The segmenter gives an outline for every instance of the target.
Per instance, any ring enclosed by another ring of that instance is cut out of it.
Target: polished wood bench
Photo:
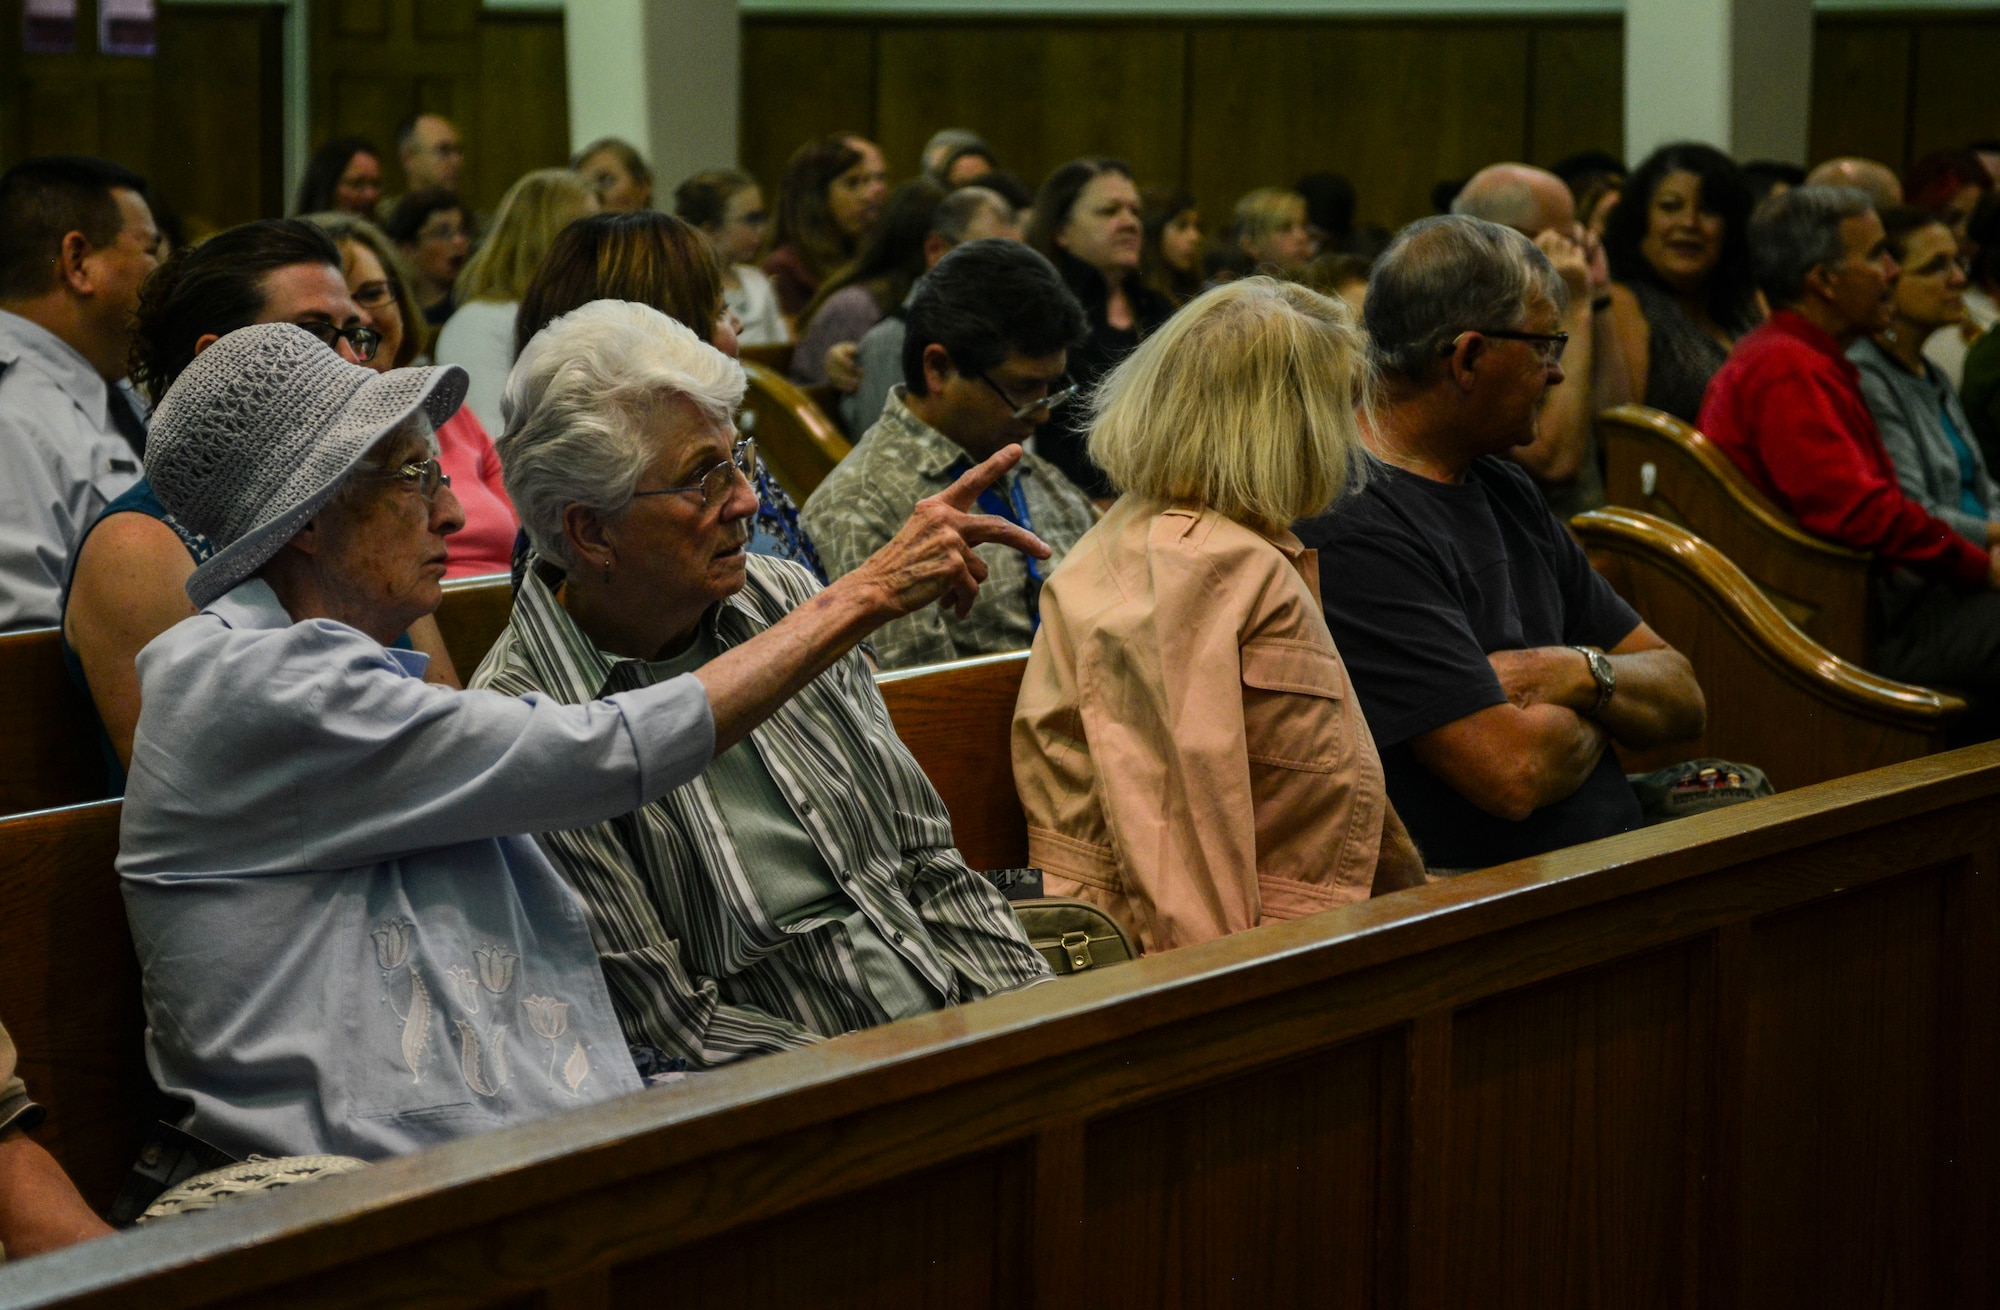
[[[743,362],[749,382],[739,419],[742,431],[756,440],[760,457],[787,492],[802,505],[831,469],[852,450],[852,445],[827,412],[800,388],[778,372],[749,360]]]
[[[1028,860],[1025,816],[1012,778],[1010,726],[1029,652],[1021,651],[878,674],[876,679],[898,734],[940,794],[952,818],[954,842],[973,869],[1006,869],[1024,866]]]
[[[1992,1236],[2000,1210],[2000,952],[2000,743],[1915,760],[843,1038],[171,1223],[155,1225],[0,1269],[0,1306],[825,1306],[1076,1307],[1190,1305],[1760,1307],[1987,1306],[2000,1299]]]
[[[1598,571],[1662,638],[1688,657],[1708,703],[1708,723],[1702,738],[1644,752],[1620,752],[1629,771],[1647,771],[1689,758],[1718,757],[1760,766],[1780,790],[1804,786],[1943,750],[1949,729],[1968,709],[1963,699],[1879,677],[1818,645],[1781,615],[1762,591],[1715,547],[1680,526],[1625,508],[1579,514],[1570,525]]]
[[[1664,412],[1628,404],[1604,412],[1597,420],[1605,457],[1607,499],[1611,505],[1641,510],[1685,528],[1712,544],[1761,588],[1777,609],[1817,643],[1847,661],[1866,666],[1871,652],[1869,581],[1871,557],[1812,536],[1758,490],[1720,449],[1696,429]]]

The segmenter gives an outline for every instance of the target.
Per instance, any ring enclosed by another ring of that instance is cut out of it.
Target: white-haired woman
[[[1388,801],[1380,761],[1322,614],[1315,558],[1287,528],[1331,504],[1360,466],[1355,407],[1364,399],[1367,371],[1364,337],[1341,302],[1262,276],[1218,287],[1187,304],[1109,375],[1099,390],[1088,450],[1123,496],[1072,551],[1041,593],[1041,620],[1017,706],[1012,739],[1016,782],[1028,817],[1031,862],[1043,869],[1050,893],[1089,898],[1124,923],[1149,952],[1182,946],[1422,882],[1422,864]]]
[[[583,899],[628,1041],[664,1067],[711,1067],[1033,983],[1049,976],[1004,898],[957,854],[946,809],[894,732],[868,667],[857,652],[836,663],[694,778],[613,819],[542,833],[542,847]],[[534,548],[508,627],[474,679],[474,686],[577,705],[702,669],[828,595],[801,565],[743,550],[757,509],[754,448],[730,424],[746,384],[740,367],[661,311],[631,302],[597,301],[554,320],[527,344],[508,384],[509,428],[498,443],[508,486]]]
[[[466,377],[457,367],[375,372],[337,357],[303,328],[277,323],[227,333],[180,375],[154,415],[147,467],[164,508],[215,546],[187,583],[197,613],[154,639],[137,659],[142,693],[118,861],[147,1004],[149,1061],[164,1090],[192,1105],[183,1127],[230,1154],[389,1156],[640,1087],[582,905],[526,832],[589,828],[684,785],[882,622],[946,595],[969,604],[981,570],[971,547],[992,538],[1047,553],[1020,528],[960,512],[1019,456],[1012,448],[930,503],[869,563],[701,669],[570,704],[435,687],[420,680],[424,656],[386,647],[439,602],[448,539],[464,519],[437,459],[433,430],[460,406]],[[672,562],[718,578],[744,566],[718,531]],[[644,386],[598,398],[656,423],[692,411]],[[689,480],[745,494],[726,461]]]

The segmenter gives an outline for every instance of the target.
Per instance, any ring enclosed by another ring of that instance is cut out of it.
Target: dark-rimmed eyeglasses
[[[1521,341],[1529,344],[1537,350],[1546,365],[1559,361],[1570,337],[1567,333],[1538,333],[1515,330],[1473,329],[1468,331],[1490,338]],[[1440,348],[1440,354],[1448,354],[1455,350],[1459,341],[1468,333],[1462,332]]]
[[[383,472],[384,477],[412,485],[427,503],[433,502],[438,491],[451,485],[450,476],[444,472],[439,459],[434,457],[419,461],[413,461]]]
[[[373,329],[357,325],[343,328],[326,321],[308,321],[295,324],[311,333],[331,349],[338,349],[337,343],[344,338],[348,342],[358,362],[366,363],[372,360],[382,340],[381,333]]]
[[[753,439],[744,439],[733,446],[731,458],[703,470],[697,482],[685,486],[632,492],[633,499],[653,496],[695,494],[700,496],[702,509],[708,510],[725,501],[734,487],[735,475],[739,474],[754,487],[758,467],[755,443]]]
[[[1075,383],[1024,403],[1012,396],[985,372],[981,371],[976,375],[983,381],[1011,408],[1010,420],[1017,421],[1025,419],[1038,412],[1053,413],[1056,409],[1076,396],[1081,389],[1081,383]]]

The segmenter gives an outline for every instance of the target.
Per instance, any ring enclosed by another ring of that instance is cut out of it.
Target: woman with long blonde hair
[[[514,328],[518,305],[558,233],[571,222],[600,208],[595,190],[580,174],[561,167],[529,172],[513,184],[502,199],[483,244],[464,265],[453,292],[459,305],[438,335],[435,354],[438,364],[456,364],[466,369],[470,380],[466,402],[490,433],[503,430],[499,401],[514,360]]]
[[[1013,726],[1014,775],[1029,821],[1030,856],[1050,893],[1088,898],[1128,926],[1148,952],[1185,945],[1422,882],[1422,863],[1387,798],[1382,767],[1321,610],[1316,562],[1288,526],[1322,511],[1356,482],[1363,466],[1355,411],[1366,406],[1369,369],[1364,335],[1344,303],[1273,278],[1253,277],[1210,290],[1181,309],[1107,376],[1096,393],[1088,452],[1122,496],[1049,579]]]

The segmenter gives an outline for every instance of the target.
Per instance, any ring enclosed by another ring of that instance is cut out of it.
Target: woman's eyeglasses
[[[337,350],[339,341],[345,338],[359,362],[365,363],[372,360],[382,339],[381,333],[373,329],[360,326],[340,327],[326,321],[307,321],[295,324],[311,333],[331,349]]]
[[[1055,410],[1076,396],[1081,391],[1081,383],[1076,383],[1024,403],[1004,389],[982,370],[978,375],[1012,410],[1010,421],[1020,421],[1040,412],[1052,414]]]
[[[414,461],[386,471],[384,477],[413,485],[427,503],[432,502],[440,489],[451,486],[450,476],[444,473],[440,461],[434,457],[421,461]]]
[[[754,486],[758,467],[755,440],[746,439],[734,445],[731,458],[705,469],[697,482],[685,486],[632,492],[633,498],[668,495],[699,494],[702,508],[708,510],[725,501],[734,487],[735,475],[739,473]]]

